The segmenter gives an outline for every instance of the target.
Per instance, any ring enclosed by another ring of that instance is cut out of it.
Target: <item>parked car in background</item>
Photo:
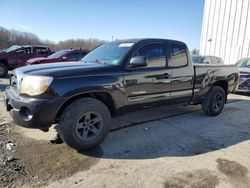
[[[68,50],[63,50],[56,52],[45,58],[46,57],[35,58],[29,59],[26,63],[26,65],[31,65],[45,63],[65,62],[70,61],[78,61],[82,59],[88,52],[89,51],[82,50],[66,49]]]
[[[12,70],[18,67],[24,66],[27,60],[37,57],[45,57],[49,56],[52,52],[51,51],[48,47],[39,45],[24,45],[18,46],[20,45],[14,45],[16,46],[11,46],[11,47],[2,51],[0,51],[0,77],[4,77],[7,76],[8,72],[8,70]]]
[[[192,59],[193,63],[198,64],[224,64],[223,60],[221,58],[214,56],[208,56],[194,55],[196,56],[192,56]]]
[[[240,76],[239,85],[237,91],[239,92],[250,93],[250,58],[245,58],[243,59],[242,59],[235,64],[238,67],[240,71]]]

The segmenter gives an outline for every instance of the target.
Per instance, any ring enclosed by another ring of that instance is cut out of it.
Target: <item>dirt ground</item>
[[[249,113],[250,97],[242,95],[229,95],[229,101],[222,114],[216,117],[208,117],[203,115],[199,106],[184,106],[172,108],[162,107],[133,112],[112,119],[112,129],[108,137],[100,147],[84,153],[78,153],[64,144],[56,145],[50,144],[49,140],[56,135],[53,126],[47,134],[38,130],[26,129],[16,126],[12,121],[8,113],[4,111],[3,100],[3,91],[8,83],[7,79],[0,79],[0,187],[112,187],[157,187],[198,188],[231,187],[250,188],[250,118]]]

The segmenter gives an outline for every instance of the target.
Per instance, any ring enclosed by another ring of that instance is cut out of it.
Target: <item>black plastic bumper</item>
[[[30,128],[45,129],[50,127],[55,119],[56,116],[59,110],[63,103],[63,99],[45,99],[27,98],[23,98],[18,95],[12,87],[7,87],[6,91],[5,92],[5,102],[6,110],[9,111],[14,120],[15,123],[23,127]]]

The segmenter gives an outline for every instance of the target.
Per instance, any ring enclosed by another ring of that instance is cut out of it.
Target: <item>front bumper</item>
[[[50,127],[54,121],[59,110],[63,103],[63,99],[46,99],[28,98],[24,98],[17,94],[12,86],[10,86],[6,88],[5,93],[5,97],[4,101],[5,101],[6,110],[9,111],[15,123],[20,126],[28,128],[46,129]]]

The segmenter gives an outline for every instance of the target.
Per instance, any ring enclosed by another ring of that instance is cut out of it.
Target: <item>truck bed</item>
[[[238,83],[239,79],[239,71],[237,67],[233,65],[207,65],[199,64],[193,66],[194,68],[194,88],[193,86],[194,92],[193,101],[198,100],[202,100],[212,84],[216,82],[217,80],[221,80],[221,82],[225,81],[228,85],[227,89],[227,93],[234,93],[237,88]]]

